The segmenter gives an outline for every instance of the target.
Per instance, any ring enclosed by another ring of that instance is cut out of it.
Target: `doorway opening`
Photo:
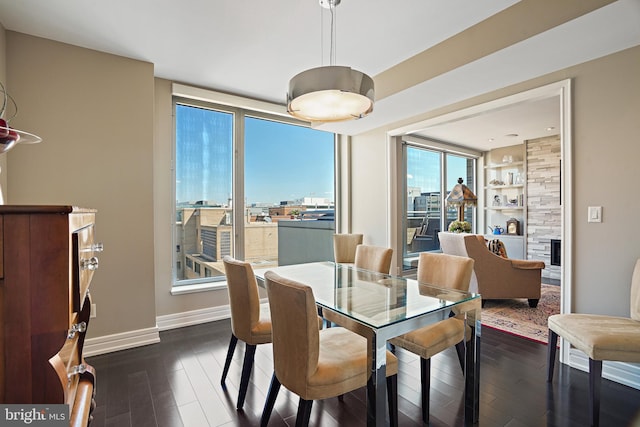
[[[475,149],[481,151],[489,151],[480,142],[473,144],[463,141],[453,140],[438,132],[445,129],[450,125],[456,128],[464,128],[466,123],[477,122],[488,122],[489,115],[498,113],[505,114],[517,109],[525,111],[527,107],[551,102],[556,104],[557,133],[560,139],[560,193],[561,215],[560,236],[554,236],[563,243],[554,249],[554,267],[557,260],[560,270],[561,298],[560,312],[568,312],[571,305],[571,286],[572,256],[572,169],[571,100],[571,82],[569,79],[497,99],[419,122],[393,130],[388,133],[391,180],[391,195],[389,216],[391,220],[389,241],[395,246],[394,250],[400,251],[405,243],[403,234],[402,209],[406,196],[403,191],[402,162],[402,140],[408,135],[418,136],[431,139],[441,144],[448,144],[453,151],[458,146],[463,149]],[[486,197],[479,196],[478,205],[473,211],[478,225],[476,232],[482,233],[487,224],[483,222],[484,217],[483,212],[487,205]],[[482,160],[478,166],[478,187],[482,188],[488,184],[484,182],[482,171],[484,166]],[[548,253],[548,264],[551,265],[551,254]],[[396,271],[403,271],[399,264]],[[550,252],[552,243],[548,242]]]

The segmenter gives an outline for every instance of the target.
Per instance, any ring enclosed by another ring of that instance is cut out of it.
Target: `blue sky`
[[[247,203],[278,203],[285,200],[293,200],[305,197],[334,198],[334,153],[333,134],[304,127],[247,117],[245,130],[245,195]],[[232,192],[233,114],[188,106],[178,105],[176,109],[176,196],[178,202],[205,200],[218,203],[226,203]]]
[[[316,197],[334,199],[334,151],[333,134],[304,127],[288,125],[255,118],[247,118],[245,136],[245,195],[249,203],[264,202],[277,202],[305,197]]]

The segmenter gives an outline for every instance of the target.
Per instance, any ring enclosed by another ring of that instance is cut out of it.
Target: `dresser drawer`
[[[0,205],[0,402],[8,404],[68,404],[72,412],[72,425],[86,426],[91,417],[96,371],[84,361],[83,348],[91,310],[91,301],[88,290],[94,273],[98,266],[97,254],[102,250],[94,241],[95,210],[68,206],[23,206]]]
[[[73,314],[70,326],[66,336],[66,340],[63,346],[57,354],[49,360],[49,362],[58,376],[64,395],[62,403],[67,403],[71,408],[79,404],[86,409],[87,402],[79,402],[83,397],[78,395],[86,392],[87,381],[95,383],[95,372],[93,368],[84,361],[83,354],[83,348],[90,315],[91,299],[88,295],[84,300],[81,311]],[[85,387],[81,393],[79,386],[84,382]],[[80,413],[85,413],[83,409]],[[93,385],[90,390],[93,391]]]

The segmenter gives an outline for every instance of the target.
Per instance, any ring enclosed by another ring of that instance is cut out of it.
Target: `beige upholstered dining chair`
[[[363,240],[363,234],[334,234],[333,238],[334,248],[334,261],[337,263],[354,263],[355,259],[355,253],[357,245],[362,244]]]
[[[464,339],[471,336],[471,328],[462,320],[455,317],[450,318],[421,328],[390,340],[390,345],[402,348],[420,356],[422,413],[423,424],[427,425],[429,421],[430,371],[430,358],[448,348],[455,345],[461,365],[464,369],[465,348]],[[467,291],[474,265],[474,259],[438,253],[423,252],[419,254],[417,276],[418,282],[445,288]]]
[[[354,262],[355,266],[359,268],[386,274],[389,274],[394,249],[383,247],[361,244],[356,246],[355,257]]]
[[[296,426],[308,426],[313,401],[338,396],[356,389],[366,386],[370,373],[367,351],[367,340],[359,335],[340,327],[318,330],[317,323],[316,305],[312,289],[306,285],[282,277],[269,270],[265,275],[265,280],[272,317],[273,337],[273,354],[274,372],[261,421],[261,426],[267,426],[281,384],[300,397]],[[386,367],[389,405],[391,424],[397,426],[397,359],[388,351]]]
[[[363,269],[379,273],[389,274],[393,252],[393,248],[387,248],[383,247],[360,244],[356,246],[354,256],[354,266]],[[360,328],[358,324],[345,317],[340,314],[329,311],[322,314],[327,323],[328,328],[334,323],[344,326],[351,330],[359,330]]]
[[[249,263],[236,260],[229,256],[225,256],[223,260],[227,281],[231,313],[232,333],[220,384],[226,389],[226,378],[238,339],[245,343],[245,353],[237,403],[238,411],[243,408],[257,345],[272,342],[271,322],[268,304],[260,305],[256,279],[252,268]]]
[[[573,313],[552,315],[548,319],[549,336],[548,343],[548,374],[547,381],[552,383],[553,379],[558,335],[567,340],[570,344],[586,354],[589,358],[589,385],[590,389],[589,404],[591,412],[591,425],[595,427],[599,426],[600,410],[600,397],[602,366],[604,360],[634,363],[640,363],[640,258],[635,265],[631,282],[630,305],[630,318],[602,315]]]

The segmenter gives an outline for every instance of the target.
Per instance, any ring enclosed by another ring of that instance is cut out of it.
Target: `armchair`
[[[470,291],[480,293],[484,302],[488,299],[504,299],[527,298],[530,307],[535,308],[539,301],[541,294],[541,270],[545,268],[545,263],[541,261],[533,261],[502,258],[489,251],[484,241],[484,236],[462,233],[439,232],[439,237],[442,251],[447,254],[469,257],[475,260],[474,269],[470,284]]]

